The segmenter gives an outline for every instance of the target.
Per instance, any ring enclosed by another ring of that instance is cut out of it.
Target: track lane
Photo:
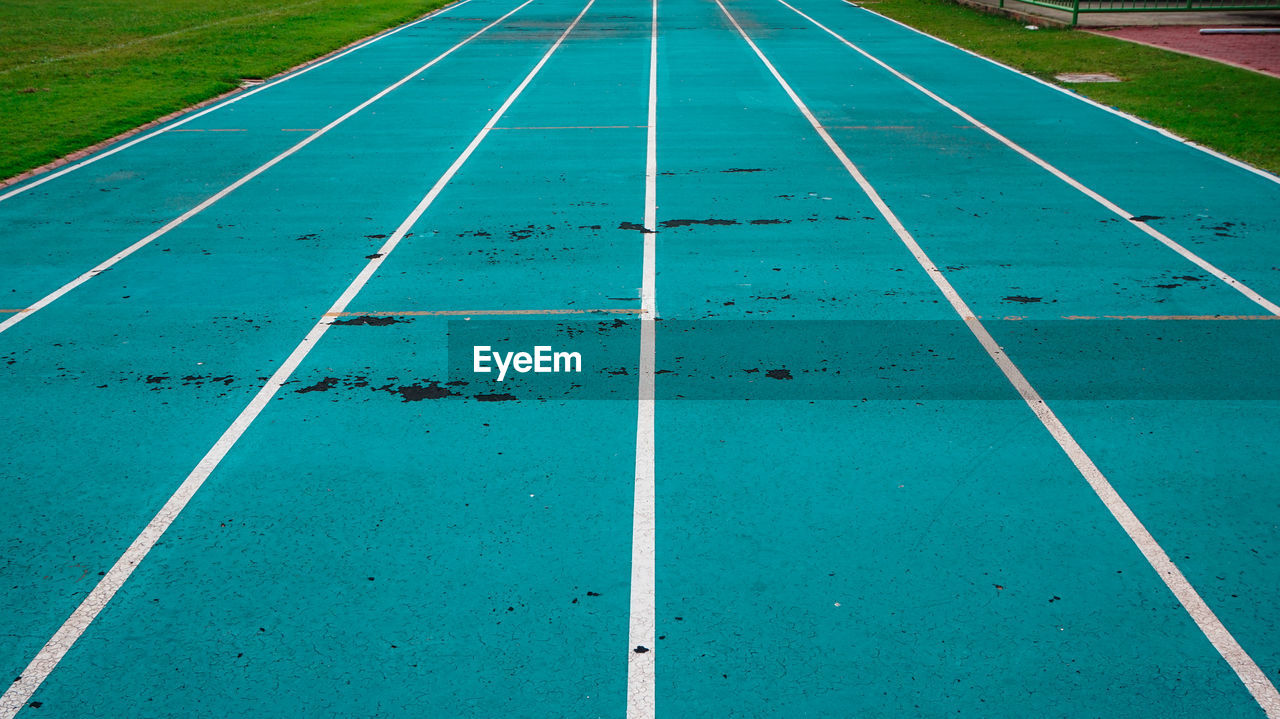
[[[291,711],[352,713],[369,710],[369,691],[377,693],[377,710],[465,716],[571,714],[613,715],[624,703],[631,456],[627,444],[602,447],[596,434],[565,437],[564,427],[590,427],[604,437],[627,436],[634,426],[635,401],[547,403],[437,402],[350,384],[351,375],[377,375],[392,385],[425,380],[439,368],[446,317],[418,316],[392,324],[331,327],[294,382],[283,389],[178,521],[35,699],[53,713],[128,712],[143,692],[189,716],[261,711],[265,701],[288,701]],[[530,205],[552,222],[580,214],[609,217],[634,212],[643,196],[644,130],[635,129],[586,155],[546,158],[517,151],[545,134],[492,131],[465,167],[399,247],[463,252],[484,240],[457,238],[445,228],[475,226],[470,211],[489,212],[500,186],[489,183],[496,166],[528,187],[554,180]],[[603,11],[589,16],[528,90],[527,118],[567,100],[576,106],[617,77],[644,76],[647,20],[610,19]],[[518,288],[541,273],[558,274],[561,306],[583,286],[599,287],[603,272],[586,272],[558,247],[553,255],[508,259],[474,272],[508,283],[507,304],[530,297]],[[634,283],[639,275],[639,236],[632,231],[594,232],[574,228],[544,233],[589,245],[581,254],[611,252],[618,281]],[[396,250],[368,285],[413,281],[428,287],[443,270],[434,256]],[[568,24],[564,4],[541,10],[534,39],[509,41],[543,49],[541,38]],[[600,114],[645,117],[642,89],[601,107]],[[479,293],[454,287],[454,306],[476,306]],[[130,677],[106,691],[85,691],[103,676]],[[618,23],[637,25],[635,42],[618,42]],[[535,244],[519,234],[504,238],[503,250]],[[185,676],[156,682],[175,663],[190,669]],[[122,651],[119,636],[153,636]],[[578,142],[591,146],[599,136],[578,131]],[[605,51],[616,64],[589,62]],[[348,378],[326,389],[325,376]],[[377,297],[360,293],[360,308]],[[359,464],[361,482],[348,469]]]

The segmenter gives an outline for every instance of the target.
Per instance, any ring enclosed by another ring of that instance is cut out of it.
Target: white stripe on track
[[[408,232],[427,210],[509,108],[533,80],[595,2],[590,0],[582,10],[407,217],[290,354],[187,477],[175,492],[77,608],[0,698],[0,719],[11,719],[25,704],[104,608],[183,510],[219,464],[331,326],[332,316],[343,312]]]
[[[776,0],[780,3],[896,77],[1024,157],[1166,246],[1205,271],[1211,274],[1272,314],[1280,315],[1280,306],[1264,297],[1243,283],[1154,228],[1048,162],[977,119],[962,109],[951,103],[790,4],[784,0]]]
[[[1271,173],[1180,136],[1164,128],[1159,127],[1128,113],[1104,104],[1066,88],[1051,83],[993,59],[989,58],[918,29],[897,20],[856,4],[853,0],[844,0],[849,4],[861,10],[902,27],[913,32],[1014,73],[1078,100],[1114,115],[1180,143],[1236,166],[1269,181],[1280,184],[1280,176]]]
[[[655,410],[656,226],[656,189],[657,169],[656,146],[657,96],[658,0],[653,0],[650,49],[643,258],[641,295],[642,305],[637,420],[629,632],[627,719],[653,719],[656,711],[656,521],[655,470]],[[637,652],[640,646],[649,651]]]
[[[1036,416],[1057,442],[1162,580],[1215,648],[1228,663],[1270,719],[1280,719],[1280,693],[1222,623],[1042,398],[998,344],[895,214],[722,3],[715,0],[723,12],[829,148],[875,206]]]
[[[279,78],[236,95],[222,102],[175,121],[161,128],[98,153],[82,161],[70,164],[58,170],[52,171],[24,185],[21,181],[15,188],[0,194],[0,202],[28,191],[45,183],[122,151],[154,137],[174,129],[217,110],[245,99],[265,90],[274,87],[366,47],[385,38],[422,23],[467,3],[472,0],[463,0],[434,11],[419,19],[381,33],[346,50],[310,63]]]
[[[296,144],[271,159],[176,218],[69,282],[35,302],[21,312],[0,323],[1,334],[25,319],[169,232],[324,135],[329,131],[411,80],[529,4],[532,0],[527,1],[448,49],[428,62],[350,110]]]

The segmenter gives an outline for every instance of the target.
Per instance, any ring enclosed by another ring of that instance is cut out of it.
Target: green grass
[[[0,3],[0,178],[12,176],[233,88],[241,77],[266,77],[444,4],[447,0],[5,0]],[[880,0],[871,9],[1048,80],[1060,72],[1109,72],[1126,80],[1121,83],[1071,86],[1078,92],[1131,113],[1188,138],[1274,172],[1280,172],[1280,80],[1203,60],[1076,31],[1053,29],[1026,31],[1021,23],[940,0]]]
[[[1079,31],[1045,28],[1035,31],[1024,30],[1025,23],[988,14],[945,0],[880,0],[867,8],[1054,83],[1053,75],[1065,72],[1107,72],[1125,80],[1120,83],[1069,85],[1076,92],[1139,117],[1196,142],[1268,170],[1280,174],[1280,79],[1209,61]]]
[[[380,30],[421,15],[444,4],[447,0],[3,0],[0,4],[0,178],[9,177],[234,88],[241,78],[267,77]]]

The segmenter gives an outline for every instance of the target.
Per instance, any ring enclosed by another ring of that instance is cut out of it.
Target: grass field
[[[442,5],[444,0],[97,0],[9,0],[0,4],[0,155],[0,178],[11,176],[236,87],[241,78],[266,77]]]
[[[275,0],[87,0],[15,0],[0,4],[0,152],[0,178],[9,177],[236,87],[240,79],[268,76],[444,4],[446,0],[300,0],[292,3]],[[1106,71],[1126,79],[1123,83],[1073,86],[1081,93],[1134,114],[1191,139],[1274,172],[1280,172],[1280,80],[1212,62],[1075,31],[1051,29],[1028,31],[1017,21],[992,16],[942,0],[884,0],[869,6],[879,12],[1048,80],[1056,73]]]
[[[1071,85],[1073,90],[1101,102],[1119,108],[1187,138],[1274,172],[1280,172],[1280,102],[1280,79],[1205,60],[1078,31],[1048,28],[1028,32],[1022,22],[986,14],[945,0],[883,0],[866,6],[877,12],[1052,82],[1055,74],[1067,72],[1109,72],[1125,82]]]

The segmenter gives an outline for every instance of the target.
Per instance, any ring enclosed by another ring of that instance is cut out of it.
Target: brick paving
[[[1260,34],[1248,35],[1226,34],[1200,35],[1199,27],[1224,27],[1210,22],[1199,26],[1127,27],[1093,30],[1097,33],[1221,61],[1280,78],[1280,34]]]

